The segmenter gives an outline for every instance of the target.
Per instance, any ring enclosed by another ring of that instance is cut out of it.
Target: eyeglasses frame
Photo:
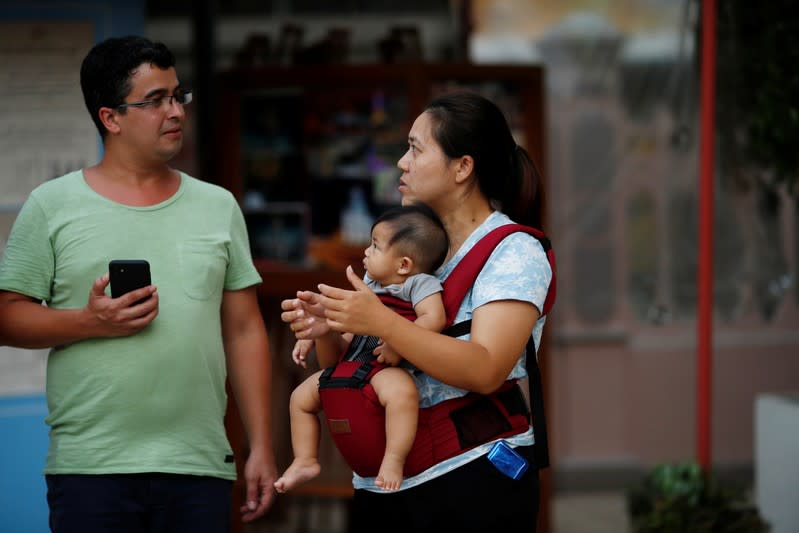
[[[170,95],[165,95],[155,98],[121,104],[115,107],[115,109],[138,108],[148,108],[157,109],[162,107],[165,99],[168,101],[168,105],[171,106],[174,101],[183,106],[184,106],[192,102],[193,98],[193,90],[183,90],[179,93],[174,93]],[[183,103],[178,99],[181,94],[184,100]]]

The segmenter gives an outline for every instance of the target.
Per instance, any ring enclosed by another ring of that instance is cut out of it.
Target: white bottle
[[[371,228],[373,223],[373,219],[368,209],[363,191],[360,187],[354,187],[350,190],[349,197],[349,203],[341,214],[341,224],[342,238],[345,243],[351,245],[366,245],[371,239]]]

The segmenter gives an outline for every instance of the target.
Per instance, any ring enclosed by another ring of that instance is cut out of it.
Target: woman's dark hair
[[[99,108],[104,107],[114,108],[122,104],[131,90],[130,78],[139,66],[146,63],[165,69],[175,66],[175,58],[171,51],[163,44],[138,36],[126,36],[109,38],[95,45],[83,60],[80,75],[80,81],[85,103],[91,117],[101,136],[105,137],[107,131],[99,117]],[[119,111],[125,113],[124,108]]]
[[[491,202],[493,207],[503,212],[517,222],[538,228],[542,227],[543,190],[541,177],[534,163],[526,150],[516,144],[502,111],[492,102],[479,94],[471,92],[454,92],[437,97],[424,108],[433,121],[432,134],[446,156],[452,159],[468,155],[474,159],[474,170],[480,190]]]
[[[422,203],[416,203],[407,205],[390,208],[377,218],[373,225],[372,230],[378,223],[388,223],[393,230],[393,234],[388,243],[387,247],[398,246],[401,254],[413,258],[421,272],[431,273],[442,264],[448,253],[449,245],[448,236],[442,222],[435,212],[428,206]]]

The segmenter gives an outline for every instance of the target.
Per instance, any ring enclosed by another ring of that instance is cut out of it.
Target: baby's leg
[[[386,408],[386,448],[375,483],[385,490],[393,491],[399,489],[403,478],[403,471],[405,460],[413,444],[415,438],[418,416],[418,393],[413,380],[406,370],[394,367],[390,367],[379,372],[372,377],[371,382],[381,404]]]
[[[296,486],[315,477],[320,473],[321,467],[318,461],[318,453],[320,434],[320,423],[317,414],[321,409],[321,403],[318,391],[319,371],[310,376],[292,391],[290,402],[290,415],[291,437],[294,460],[282,475],[274,484],[276,491],[281,493],[290,490]]]

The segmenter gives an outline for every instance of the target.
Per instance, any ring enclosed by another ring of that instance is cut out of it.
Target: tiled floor
[[[630,531],[623,492],[567,492],[553,495],[552,502],[552,533],[626,533]]]

